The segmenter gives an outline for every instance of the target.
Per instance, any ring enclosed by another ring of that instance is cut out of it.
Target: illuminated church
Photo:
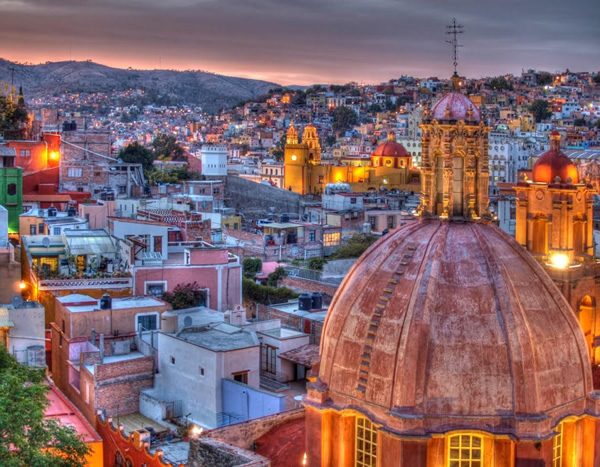
[[[369,165],[359,167],[347,165],[324,164],[321,158],[321,149],[316,129],[311,123],[305,128],[300,142],[298,138],[298,133],[292,121],[287,131],[286,144],[284,148],[284,185],[285,189],[301,194],[323,194],[326,184],[333,183],[349,183],[354,192],[366,192],[370,189],[398,189],[414,190],[419,182],[419,170],[412,165],[412,157],[404,147],[395,141],[395,135],[390,133],[386,142],[378,146],[371,156]]]

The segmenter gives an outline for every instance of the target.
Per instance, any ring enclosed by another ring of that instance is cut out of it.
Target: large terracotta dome
[[[513,239],[491,224],[444,222],[432,219],[410,224],[385,237],[373,246],[359,259],[338,290],[330,308],[322,335],[320,369],[315,388],[324,398],[312,405],[353,408],[392,432],[416,436],[444,432],[450,429],[478,429],[497,434],[508,434],[521,439],[538,439],[552,436],[554,427],[563,417],[584,415],[592,388],[591,367],[584,337],[576,318],[563,296],[539,264]]]
[[[439,121],[446,120],[460,120],[478,122],[481,120],[480,112],[476,105],[466,96],[460,93],[453,92],[446,95],[441,99],[432,107],[430,117]]]
[[[550,135],[550,144],[551,148],[540,157],[533,166],[532,176],[534,182],[551,183],[555,183],[557,177],[559,177],[561,183],[567,183],[570,178],[572,184],[578,184],[578,175],[577,168],[573,163],[570,158],[560,151],[560,135],[555,129]]]

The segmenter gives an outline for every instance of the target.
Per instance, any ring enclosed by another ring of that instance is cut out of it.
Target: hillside
[[[57,96],[64,94],[93,93],[109,93],[113,91],[125,91],[129,89],[141,89],[145,91],[146,101],[155,101],[159,103],[200,105],[207,111],[211,112],[237,104],[241,101],[254,98],[279,85],[263,81],[232,77],[200,71],[143,70],[113,68],[89,61],[48,62],[40,65],[24,65],[0,59],[0,80],[10,83],[13,76],[15,86],[23,86],[24,94],[29,98],[37,98]]]

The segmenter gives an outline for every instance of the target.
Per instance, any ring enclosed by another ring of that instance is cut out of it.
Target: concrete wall
[[[235,176],[227,176],[227,181],[225,189],[226,197],[230,200],[228,204],[239,212],[247,214],[269,212],[271,207],[275,208],[275,212],[300,214],[300,201],[301,197],[299,194],[246,180]]]
[[[240,420],[248,420],[278,413],[285,410],[285,396],[283,395],[250,387],[248,385],[226,378],[222,378],[222,412],[233,415]]]
[[[9,338],[9,350],[12,354],[17,353],[17,358],[22,362],[27,362],[26,354],[25,350],[30,346],[41,346],[45,347],[45,309],[39,304],[32,301],[27,303],[34,305],[30,307],[16,308],[9,307],[8,312],[10,320],[14,323],[14,327],[10,329]]]

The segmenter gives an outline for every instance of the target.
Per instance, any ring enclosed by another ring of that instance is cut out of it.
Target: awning
[[[111,239],[108,235],[103,236],[99,235],[82,236],[73,236],[66,234],[65,235],[70,255],[110,255],[116,253],[116,248]]]
[[[311,368],[313,364],[319,361],[319,346],[314,344],[307,344],[296,348],[279,354],[279,358],[290,361],[308,368]]]

